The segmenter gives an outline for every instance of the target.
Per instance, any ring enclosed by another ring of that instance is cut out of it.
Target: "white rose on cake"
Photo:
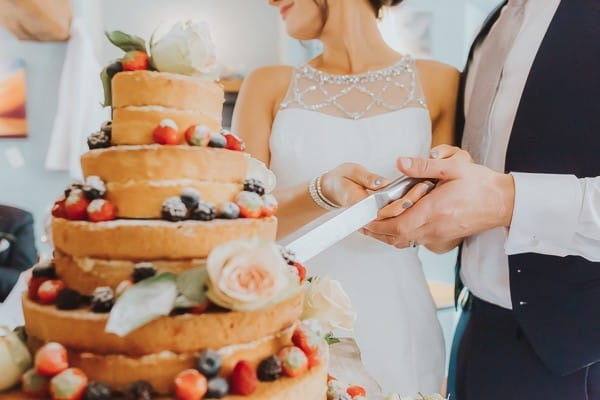
[[[175,24],[168,33],[157,39],[153,38],[150,44],[150,48],[153,65],[161,72],[167,72],[201,77],[208,80],[218,80],[215,45],[212,40],[208,24],[204,22],[187,21]]]
[[[318,321],[324,329],[330,331],[334,329],[353,330],[357,316],[353,310],[350,299],[342,287],[341,282],[324,277],[324,278],[314,277],[307,286],[305,292],[305,301],[302,319],[313,319]]]
[[[212,251],[207,260],[208,282],[207,296],[211,302],[230,310],[239,311],[255,310],[284,299],[299,288],[298,279],[291,272],[276,245],[259,239],[252,239],[227,243],[216,248]]]
[[[17,334],[13,332],[5,326],[0,326],[0,372],[0,392],[10,388],[18,383],[22,375],[32,364],[32,357],[29,351]]]

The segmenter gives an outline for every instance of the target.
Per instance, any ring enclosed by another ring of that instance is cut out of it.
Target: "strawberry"
[[[366,398],[366,391],[362,386],[354,385],[356,386],[352,386],[348,387],[346,391],[348,395],[349,395],[353,398],[361,396]]]
[[[38,294],[39,288],[42,284],[50,279],[46,277],[31,277],[28,283],[28,298],[35,301],[38,300]]]
[[[67,369],[68,367],[67,351],[61,344],[54,342],[49,342],[39,349],[35,356],[35,372],[40,375],[46,377],[51,377]]]
[[[262,214],[263,207],[263,203],[262,199],[258,194],[251,192],[244,191],[240,192],[236,198],[236,202],[240,209],[240,216],[243,218],[260,218]]]
[[[291,265],[292,268],[294,268],[299,277],[300,283],[304,282],[306,278],[307,272],[306,268],[300,263],[294,261]]]
[[[89,204],[89,200],[85,197],[83,191],[79,189],[72,189],[69,194],[65,201],[65,211],[66,217],[70,220],[85,220],[87,217],[87,208]]]
[[[247,361],[241,359],[235,366],[230,376],[230,386],[233,392],[242,395],[250,395],[255,391],[258,383],[258,380],[255,368]]]
[[[205,147],[209,145],[210,142],[213,135],[210,129],[205,125],[193,125],[186,130],[185,134],[185,138],[188,144],[194,146],[201,146]]]
[[[310,369],[321,364],[321,355],[320,350],[318,350],[307,355],[308,365],[309,370]]]
[[[262,196],[263,204],[262,213],[262,217],[270,217],[274,215],[277,211],[278,207],[278,203],[276,199],[273,195],[269,194],[266,194]]]
[[[139,50],[133,50],[127,52],[121,61],[123,71],[147,70],[149,66],[149,58],[147,53]]]
[[[48,398],[49,396],[49,379],[39,374],[32,368],[27,371],[22,375],[21,380],[21,386],[23,393],[29,397]]]
[[[295,377],[300,375],[304,373],[308,368],[308,360],[305,354],[299,347],[293,346],[289,346],[284,348],[278,353],[278,357],[282,360],[282,366],[284,374],[290,377]]]
[[[169,119],[163,119],[153,132],[153,139],[155,143],[163,145],[176,145],[182,143],[182,136],[177,125],[173,120]]]
[[[79,400],[82,398],[88,383],[88,379],[84,372],[77,368],[68,368],[52,378],[50,382],[50,387],[52,398],[54,400]]]
[[[309,359],[316,353],[318,353],[321,340],[319,336],[317,335],[304,324],[300,324],[294,332],[292,336],[292,340],[293,344],[302,350]]]
[[[209,303],[208,299],[207,299],[201,304],[190,308],[190,313],[195,314],[197,315],[202,314],[208,309]]]
[[[241,138],[240,138],[236,135],[230,132],[224,131],[222,133],[224,137],[225,135],[226,141],[226,149],[237,151],[244,151],[246,147],[245,144]]]
[[[59,291],[64,288],[64,283],[60,280],[47,280],[40,284],[37,293],[37,297],[40,302],[44,304],[51,304],[55,302]]]
[[[206,377],[196,370],[194,369],[189,369],[181,372],[176,376],[174,384],[176,397],[180,400],[201,400],[207,391],[207,387],[208,383]]]
[[[52,208],[52,209],[51,213],[53,217],[60,218],[67,218],[65,203],[66,199],[62,197],[56,201],[55,202]]]
[[[117,210],[116,206],[112,203],[106,200],[102,199],[94,199],[89,205],[87,209],[88,219],[93,222],[107,221],[114,220],[117,215]]]

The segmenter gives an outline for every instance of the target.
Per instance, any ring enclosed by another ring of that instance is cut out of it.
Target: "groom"
[[[475,160],[472,164],[468,153],[447,146],[434,149],[431,159],[399,159],[399,170],[409,176],[439,179],[437,188],[401,215],[372,223],[366,229],[367,234],[398,247],[416,243],[426,245],[463,239],[460,275],[470,292],[471,299],[461,318],[464,332],[456,337],[458,351],[452,366],[456,371],[451,398],[457,400],[569,400],[600,399],[600,0],[509,0],[494,15],[481,38],[473,47],[462,91],[464,124],[462,145]]]

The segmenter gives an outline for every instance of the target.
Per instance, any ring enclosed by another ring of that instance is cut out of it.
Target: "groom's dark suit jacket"
[[[33,218],[30,213],[17,208],[0,205],[0,241],[8,242],[8,248],[0,252],[0,301],[4,300],[16,282],[21,272],[29,268],[35,263],[37,256],[35,245],[34,231],[33,226]]]
[[[506,158],[506,171],[557,174],[573,174],[580,178],[600,176],[600,0],[562,0],[537,54],[522,95],[511,135]],[[557,375],[565,375],[600,361],[600,263],[590,261],[578,256],[558,257],[532,253],[509,256],[511,297],[515,316],[531,345],[545,365]],[[460,96],[457,131],[461,136],[464,125],[463,103],[464,83],[468,70],[467,65]],[[483,38],[499,14],[498,10],[493,14],[476,43]]]

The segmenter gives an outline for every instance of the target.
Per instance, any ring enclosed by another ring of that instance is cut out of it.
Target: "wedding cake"
[[[271,194],[274,178],[265,166],[245,153],[243,142],[233,134],[220,129],[224,90],[215,80],[214,48],[204,24],[187,22],[175,25],[169,32],[151,42],[148,50],[143,39],[120,32],[106,34],[111,42],[126,52],[123,58],[103,69],[106,105],[111,105],[114,119],[88,138],[90,150],[80,158],[85,181],[71,185],[53,207],[52,236],[55,248],[53,261],[36,267],[23,300],[28,346],[35,354],[34,367],[22,376],[22,389],[26,394],[59,399],[108,399],[122,394],[135,399],[148,399],[152,394],[173,395],[181,399],[222,398],[324,400],[327,392],[328,347],[321,336],[300,320],[305,309],[305,269],[275,245],[277,203]]]

